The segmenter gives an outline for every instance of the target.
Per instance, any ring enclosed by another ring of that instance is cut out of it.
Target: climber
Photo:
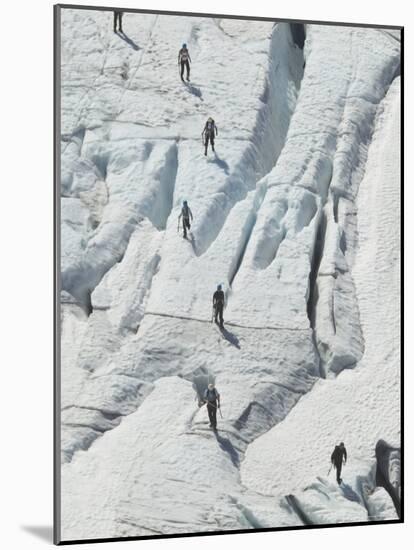
[[[340,485],[342,481],[341,476],[342,464],[346,464],[347,458],[347,452],[343,442],[341,442],[339,446],[336,445],[333,452],[331,456],[331,462],[335,469],[336,467],[336,477],[338,485]]]
[[[214,384],[210,383],[204,393],[204,402],[207,403],[207,409],[210,422],[210,426],[213,430],[217,430],[217,421],[216,414],[217,416],[217,411],[220,407],[220,396],[218,392],[214,386]]]
[[[214,120],[210,117],[209,117],[205,125],[202,135],[203,144],[205,145],[205,155],[207,155],[207,150],[209,141],[210,141],[213,153],[215,151],[214,146],[214,140],[218,133],[217,127],[215,124]]]
[[[181,212],[178,218],[178,226],[177,230],[179,230],[180,223],[180,219],[182,218],[183,230],[183,237],[187,239],[187,228],[189,231],[191,227],[190,222],[190,217],[192,222],[193,216],[191,210],[188,205],[187,201],[185,200],[182,207]]]
[[[122,21],[123,13],[121,10],[117,9],[115,9],[114,12],[114,31],[116,34],[119,30],[120,33],[123,33],[122,26]],[[117,22],[119,24],[119,28],[117,31]]]
[[[219,284],[216,291],[214,292],[213,299],[214,320],[217,324],[219,319],[220,328],[223,328],[223,311],[225,299],[224,293],[222,289],[222,285]]]
[[[180,66],[181,63],[181,79],[184,83],[184,68],[186,68],[187,72],[187,76],[186,80],[188,81],[190,80],[189,75],[190,77],[190,66],[191,58],[186,44],[184,43],[181,48],[178,55],[178,65]]]

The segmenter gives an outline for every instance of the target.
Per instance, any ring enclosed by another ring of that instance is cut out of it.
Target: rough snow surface
[[[399,39],[379,30],[307,25],[304,51],[295,44],[289,24],[136,14],[124,14],[124,35],[112,33],[112,12],[62,9],[62,188],[61,225],[62,417],[62,540],[239,529],[396,518],[394,503],[386,489],[375,485],[375,445],[380,439],[399,447],[399,77]],[[209,431],[205,407],[199,408],[200,396],[212,380],[223,397],[218,433]],[[346,485],[340,489],[326,474],[333,445],[345,439],[350,457],[343,474]],[[213,291],[220,282],[226,293],[225,328],[221,332],[211,321]],[[205,157],[200,136],[207,116],[213,116],[219,129],[215,152]],[[178,48],[186,41],[192,58],[191,83],[181,84],[177,69]],[[186,198],[195,218],[187,241],[177,231],[177,217]],[[397,499],[398,481],[395,457],[387,455],[385,469]]]
[[[399,231],[395,221],[398,217],[399,171],[399,78],[396,78],[379,107],[373,138],[369,151],[365,175],[361,183],[357,199],[358,225],[358,246],[352,271],[357,293],[365,352],[356,369],[342,372],[336,379],[320,380],[292,411],[285,420],[256,441],[250,446],[242,468],[242,478],[247,485],[270,494],[276,492],[298,489],[313,479],[323,468],[333,442],[344,440],[350,454],[361,459],[374,456],[376,442],[382,438],[399,447],[400,406],[399,301]],[[395,207],[390,211],[389,204]]]

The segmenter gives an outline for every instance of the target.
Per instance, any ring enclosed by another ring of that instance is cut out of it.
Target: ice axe
[[[332,462],[331,464],[327,475],[328,477],[330,473],[332,468]]]

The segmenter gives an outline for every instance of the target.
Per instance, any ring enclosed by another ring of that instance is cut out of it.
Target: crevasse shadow
[[[240,349],[240,344],[239,340],[236,335],[228,330],[224,327],[223,326],[220,330],[223,336],[227,341],[238,349]]]

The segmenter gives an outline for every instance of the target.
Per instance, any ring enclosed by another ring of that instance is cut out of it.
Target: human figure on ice
[[[222,289],[222,285],[220,283],[213,295],[213,303],[214,317],[215,323],[219,323],[221,328],[223,328],[223,311],[225,302],[225,298],[224,293]]]
[[[217,428],[217,409],[220,408],[220,396],[218,392],[213,383],[210,383],[204,393],[204,402],[207,403],[207,409],[210,423],[210,427],[216,430]]]
[[[116,9],[114,11],[114,31],[115,33],[119,31],[121,33],[123,33],[122,24],[123,11]],[[117,30],[117,23],[119,27]]]
[[[207,155],[208,144],[210,140],[212,151],[215,152],[214,145],[214,140],[218,133],[217,127],[214,120],[210,116],[206,123],[202,133],[202,139],[205,146],[205,155]]]
[[[186,80],[189,81],[190,79],[190,66],[191,58],[186,44],[184,43],[179,51],[178,58],[178,63],[179,67],[181,64],[181,80],[184,81],[184,69],[185,67],[187,71],[187,75]]]
[[[189,231],[191,227],[190,222],[190,217],[192,222],[193,218],[193,215],[190,208],[189,207],[187,201],[185,200],[182,207],[181,212],[178,219],[178,229],[180,224],[180,220],[182,217],[183,229],[183,237],[187,239],[187,228]]]
[[[342,481],[341,476],[342,464],[346,464],[347,458],[347,452],[345,446],[342,441],[339,446],[337,444],[332,453],[331,458],[331,462],[336,470],[336,477],[338,485],[340,485]]]

